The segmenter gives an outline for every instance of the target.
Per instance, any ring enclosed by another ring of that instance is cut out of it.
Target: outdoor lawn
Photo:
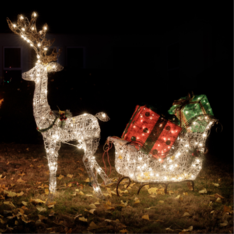
[[[54,203],[46,204],[49,181],[49,170],[43,144],[30,144],[1,143],[0,152],[0,190],[0,232],[5,233],[233,233],[233,164],[222,162],[208,153],[204,162],[203,168],[195,181],[195,192],[191,191],[191,185],[184,182],[168,185],[168,194],[164,194],[164,186],[153,184],[143,187],[138,196],[137,193],[140,183],[131,183],[127,189],[128,179],[122,181],[119,187],[120,197],[116,196],[116,183],[105,187],[103,184],[101,188],[105,197],[104,201],[95,198],[92,188],[89,184],[88,176],[82,161],[83,151],[71,146],[63,144],[59,152],[57,176],[57,191]],[[109,151],[111,168],[110,178],[117,182],[120,175],[116,172],[114,162],[114,147]],[[101,144],[95,155],[99,164],[104,168],[102,158],[103,150]],[[107,158],[105,157],[108,176],[110,169]],[[102,183],[101,177],[98,182]]]

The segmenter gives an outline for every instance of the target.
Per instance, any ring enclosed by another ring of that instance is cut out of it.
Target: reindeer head
[[[56,62],[52,62],[46,65],[40,64],[36,64],[36,66],[27,72],[22,73],[22,77],[24,80],[31,81],[35,81],[37,84],[42,78],[46,78],[47,80],[47,73],[50,72],[54,72],[61,71],[63,68],[63,66],[62,66]]]
[[[53,44],[54,40],[54,38],[51,42],[50,40],[46,40],[45,35],[49,25],[45,24],[42,31],[37,32],[36,25],[37,13],[33,12],[31,16],[31,21],[29,22],[28,18],[27,18],[22,15],[18,15],[17,18],[17,24],[13,24],[7,17],[7,22],[9,26],[10,29],[15,33],[21,36],[24,40],[30,44],[30,45],[35,51],[37,55],[37,59],[38,59],[36,64],[47,65],[52,61],[56,61],[61,52],[60,48],[57,54],[56,49],[54,49],[50,55],[47,55],[47,51],[49,47]]]

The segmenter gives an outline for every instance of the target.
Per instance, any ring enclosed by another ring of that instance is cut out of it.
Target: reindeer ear
[[[59,64],[56,62],[52,62],[50,63],[46,66],[48,74],[50,72],[57,72],[63,70],[64,67]]]

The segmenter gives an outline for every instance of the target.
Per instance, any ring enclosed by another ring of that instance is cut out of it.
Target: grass
[[[115,196],[116,184],[101,187],[106,199],[103,201],[96,198],[91,187],[85,181],[88,177],[82,161],[83,152],[70,146],[62,146],[59,153],[57,176],[57,189],[54,208],[49,208],[43,203],[31,202],[31,199],[39,199],[45,202],[48,196],[46,192],[49,182],[48,166],[43,145],[7,144],[2,143],[0,149],[0,178],[0,232],[11,233],[116,233],[122,232],[135,233],[178,233],[192,226],[191,233],[232,233],[233,227],[233,169],[232,165],[218,161],[209,154],[205,161],[202,170],[195,181],[195,192],[191,191],[185,182],[169,184],[168,188],[169,194],[164,194],[162,185],[150,184],[148,188],[155,187],[159,188],[154,196],[150,195],[147,186],[143,187],[139,195],[137,193],[140,183],[135,184],[126,190],[127,180],[122,181],[119,189],[127,193],[121,193],[121,197]],[[114,148],[109,152],[112,169],[110,177],[117,180],[119,176],[114,167]],[[102,160],[102,149],[101,145],[95,155],[100,166],[104,167]],[[21,196],[8,197],[5,191],[18,193],[23,192]],[[99,201],[93,214],[89,213],[90,205]],[[96,224],[96,228],[90,229],[92,221]],[[207,188],[207,193],[199,193],[203,188]],[[15,207],[3,203],[8,201],[13,203]],[[218,203],[216,194],[223,196]],[[80,216],[86,218],[87,222],[79,220]],[[109,175],[109,166],[106,159],[107,173]],[[149,220],[143,219],[143,215],[148,215]],[[121,201],[128,202],[126,206],[122,205]],[[135,203],[136,196],[141,203]],[[20,177],[24,182],[16,182]],[[219,183],[218,188],[211,183]],[[62,180],[58,179],[59,175],[63,175]],[[22,205],[22,201],[27,202],[26,206]],[[68,182],[75,182],[70,187]],[[71,173],[72,179],[66,176]],[[108,200],[112,205],[106,205]],[[190,215],[183,216],[186,212]],[[79,195],[80,191],[85,195]],[[98,182],[102,183],[101,177]],[[85,196],[90,194],[93,196]]]

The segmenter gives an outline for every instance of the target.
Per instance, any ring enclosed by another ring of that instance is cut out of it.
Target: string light
[[[178,100],[173,102],[173,106],[168,110],[169,114],[174,115],[178,118],[179,124],[179,125],[185,129],[185,131],[194,132],[198,132],[198,129],[200,129],[200,132],[204,132],[205,128],[207,125],[209,121],[207,121],[210,116],[214,116],[213,112],[211,108],[207,98],[206,95],[192,95],[193,96],[189,95],[187,97],[183,97]],[[203,117],[202,121],[199,117],[193,125],[189,127],[187,123],[191,119],[200,115],[206,115],[205,120]],[[186,105],[187,100],[189,103],[189,105]],[[200,124],[202,124],[202,128],[201,129]]]
[[[30,42],[36,53],[38,59],[34,68],[22,74],[22,79],[35,82],[35,88],[33,102],[33,112],[38,131],[42,133],[50,173],[49,188],[50,194],[54,194],[56,190],[56,177],[58,153],[62,143],[71,144],[67,142],[70,141],[77,140],[78,143],[76,147],[84,150],[83,161],[95,192],[98,197],[104,198],[98,183],[94,170],[100,175],[106,185],[111,182],[111,181],[96,161],[95,157],[93,155],[96,151],[98,147],[100,138],[100,127],[98,123],[98,119],[105,122],[109,120],[109,117],[101,111],[94,116],[90,114],[86,114],[72,117],[71,113],[67,110],[66,112],[58,111],[51,111],[47,98],[47,93],[48,73],[61,71],[63,68],[59,63],[55,62],[60,53],[53,52],[52,55],[46,55],[46,50],[52,43],[48,40],[41,39],[36,31],[35,20],[29,23],[28,19],[21,16],[21,21],[17,22],[17,25],[12,25],[11,21],[7,18],[8,25],[13,32]],[[30,28],[34,31],[27,31],[22,27],[24,24],[26,28]],[[61,121],[65,121],[65,124],[62,128]],[[65,120],[64,119],[64,112],[68,115]],[[35,12],[32,16],[37,16]],[[43,29],[47,29],[46,25]]]
[[[7,18],[7,22],[9,27],[14,33],[19,35],[27,41],[34,50],[35,50],[36,54],[40,55],[41,59],[41,60],[38,62],[44,64],[42,65],[46,65],[51,62],[56,61],[58,57],[61,53],[61,49],[60,48],[57,52],[55,48],[49,55],[46,54],[47,50],[43,48],[50,47],[54,41],[50,40],[44,40],[45,35],[48,28],[47,24],[46,23],[43,27],[43,31],[41,31],[41,34],[37,32],[36,27],[36,18],[33,18],[37,16],[38,15],[34,12],[32,15],[33,20],[29,21],[26,17],[21,16],[23,15],[19,15],[19,20],[17,20],[17,24],[12,24],[12,23],[9,18]],[[32,30],[25,30],[27,29],[31,28],[30,29]],[[43,46],[42,44],[43,41]]]
[[[202,124],[198,126],[200,132],[190,132],[181,131],[170,150],[167,154],[167,160],[162,161],[161,157],[158,159],[154,158],[152,154],[146,154],[139,150],[130,150],[126,141],[121,138],[108,137],[107,141],[113,142],[115,149],[115,167],[117,168],[117,172],[123,176],[130,176],[132,181],[139,182],[146,182],[146,183],[182,181],[188,179],[195,180],[202,168],[204,157],[204,147],[211,128],[218,120],[211,116],[210,115],[209,122],[203,133],[204,126]],[[197,144],[201,144],[200,151],[196,157],[192,155],[192,152],[197,149]],[[191,126],[193,121],[197,119],[195,116],[188,124]],[[201,121],[204,121],[205,116],[200,116]],[[120,154],[122,158],[118,158]],[[134,159],[139,159],[135,161]]]

